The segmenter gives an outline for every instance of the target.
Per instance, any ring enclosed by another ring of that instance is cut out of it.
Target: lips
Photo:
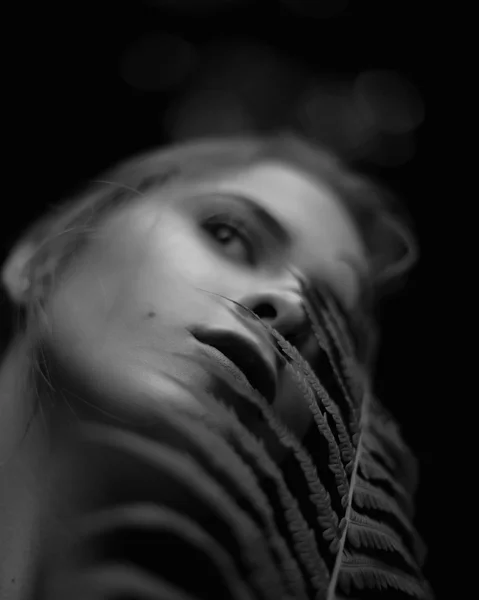
[[[274,370],[255,345],[246,339],[237,334],[230,332],[196,329],[192,332],[193,337],[207,347],[213,348],[235,366],[246,378],[251,386],[255,389],[272,405],[276,394],[276,374]]]

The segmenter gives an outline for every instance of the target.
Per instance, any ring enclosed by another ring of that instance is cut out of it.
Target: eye
[[[237,261],[244,262],[251,264],[255,264],[254,247],[251,238],[243,224],[230,216],[213,216],[203,223],[203,227],[207,232],[229,257]]]

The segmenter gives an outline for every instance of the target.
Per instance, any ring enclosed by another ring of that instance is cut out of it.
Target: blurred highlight
[[[405,164],[415,156],[415,133],[424,120],[424,105],[420,93],[404,75],[390,70],[367,70],[352,76],[319,76],[312,73],[311,69],[265,44],[242,37],[218,39],[205,48],[199,48],[179,36],[159,32],[149,34],[135,41],[124,53],[119,66],[120,76],[133,90],[168,93],[167,109],[158,107],[158,122],[172,141],[183,141],[205,136],[223,136],[250,133],[263,133],[282,128],[293,129],[311,141],[328,147],[346,159],[367,161],[380,166],[396,167]]]

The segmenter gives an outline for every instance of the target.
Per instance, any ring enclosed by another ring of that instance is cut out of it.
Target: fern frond
[[[97,513],[103,538],[118,529],[142,535],[146,530],[164,541],[173,538],[176,545],[207,561],[217,585],[239,600],[335,600],[367,596],[368,592],[389,590],[424,600],[432,595],[421,573],[423,553],[412,519],[413,494],[417,481],[415,462],[398,427],[372,394],[370,378],[357,358],[350,324],[327,291],[323,294],[305,292],[305,306],[320,355],[314,369],[297,348],[276,331],[265,325],[271,344],[283,364],[281,376],[292,380],[294,401],[303,403],[312,420],[302,440],[274,409],[246,380],[228,373],[205,357],[188,357],[208,372],[215,384],[209,392],[191,389],[186,383],[170,378],[184,393],[188,401],[181,404],[164,397],[148,406],[141,404],[143,423],[121,422],[126,431],[118,432],[118,423],[113,427],[87,426],[86,444],[95,449],[83,460],[100,474],[95,483],[108,489],[116,507],[107,506],[104,513]],[[166,581],[171,564],[157,564],[158,582]],[[185,599],[191,590],[179,580],[171,581]],[[110,467],[112,463],[122,465],[118,477]],[[91,531],[86,535],[91,540],[96,534]],[[259,319],[247,308],[247,315]]]
[[[417,570],[417,563],[405,546],[397,532],[386,524],[359,513],[351,509],[349,516],[349,525],[347,531],[347,537],[349,542],[356,548],[373,548],[396,552],[415,570]]]
[[[429,594],[427,586],[420,580],[414,577],[407,575],[399,569],[395,569],[377,560],[364,555],[344,552],[342,567],[339,578],[339,584],[341,588],[348,595],[353,587],[360,590],[367,589],[383,589],[392,588],[403,592],[410,596],[416,597],[421,600],[429,598]]]
[[[399,484],[394,475],[377,460],[371,452],[364,448],[359,466],[362,476],[367,480],[385,483],[392,488],[397,497],[408,500],[408,495],[406,489],[400,484]]]
[[[320,295],[314,288],[305,288],[305,309],[311,322],[313,331],[319,345],[326,353],[338,382],[356,418],[361,414],[353,409],[360,409],[364,390],[363,376],[355,357],[349,354],[341,343],[338,332],[331,321],[329,314],[325,307],[324,297],[328,292],[324,289]]]
[[[341,452],[343,463],[350,468],[352,468],[351,462],[354,458],[355,450],[351,442],[348,432],[338,408],[329,396],[329,394],[321,384],[308,363],[301,355],[295,347],[280,338],[280,336],[274,333],[280,346],[286,354],[296,365],[300,367],[309,384],[317,394],[317,398],[321,402],[322,408],[328,412],[333,418],[340,444],[339,445]]]
[[[347,501],[349,489],[349,483],[347,474],[341,461],[339,450],[331,431],[327,423],[316,404],[313,393],[302,376],[298,372],[287,365],[288,369],[307,401],[319,430],[328,442],[329,452],[330,450],[328,466],[335,478],[337,483],[337,490],[341,498],[341,501],[344,507]]]
[[[401,508],[399,504],[391,495],[386,493],[379,487],[371,484],[358,475],[356,479],[356,484],[353,496],[353,501],[361,508],[377,510],[390,514],[397,519],[397,520],[407,532],[411,533],[413,529],[411,521]]]

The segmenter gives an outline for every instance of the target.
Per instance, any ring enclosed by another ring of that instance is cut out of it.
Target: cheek
[[[185,285],[196,286],[202,282],[215,281],[225,267],[225,262],[217,255],[204,237],[191,225],[180,220],[176,221],[171,220],[168,230],[160,229],[150,241],[150,246],[148,255],[149,261],[153,267],[157,266],[166,280],[181,282]]]
[[[42,335],[74,363],[86,361],[104,365],[115,357],[118,361],[128,360],[142,348],[170,347],[172,343],[181,343],[185,336],[185,326],[194,321],[207,320],[216,305],[210,297],[196,288],[209,289],[213,287],[214,273],[205,251],[191,239],[180,238],[173,230],[160,235],[151,235],[133,241],[126,236],[122,245],[113,240],[102,240],[101,247],[91,247],[69,270],[62,278],[45,307],[46,325]],[[188,260],[191,255],[195,261]]]
[[[114,278],[110,281],[102,274],[90,272],[77,272],[58,289],[46,307],[46,325],[41,335],[51,363],[58,368],[48,369],[53,385],[62,383],[63,388],[72,392],[73,398],[85,396],[91,399],[93,405],[99,404],[111,408],[131,405],[132,399],[154,396],[158,390],[172,384],[165,381],[158,369],[159,365],[170,374],[179,376],[185,373],[189,364],[169,355],[187,350],[185,345],[186,331],[181,325],[179,315],[191,315],[191,305],[198,306],[198,302],[170,288],[166,297],[152,290],[151,303],[147,301],[141,274],[137,274],[133,281]],[[190,299],[190,310],[180,304],[180,299],[186,297]],[[171,391],[175,399],[182,398],[181,391],[175,388]],[[60,376],[68,372],[68,377],[63,381]],[[168,306],[173,307],[168,314]],[[182,401],[189,401],[186,396]]]
[[[189,230],[187,225],[164,219],[155,227],[139,232],[137,225],[126,224],[108,231],[75,262],[59,283],[46,307],[47,325],[43,334],[73,364],[87,363],[88,370],[98,364],[103,370],[110,364],[113,371],[121,364],[128,364],[145,350],[145,363],[150,359],[151,350],[175,347],[182,351],[187,333],[185,328],[191,324],[218,322],[224,311],[209,292],[234,297],[238,296],[237,287],[243,285],[235,270],[224,260],[197,234]]]
[[[168,230],[160,229],[150,238],[146,255],[139,275],[137,289],[147,303],[157,305],[168,318],[178,313],[196,315],[217,305],[210,292],[234,298],[245,288],[245,280],[239,269],[235,269],[233,264],[224,259],[202,235],[187,224],[170,222]]]

